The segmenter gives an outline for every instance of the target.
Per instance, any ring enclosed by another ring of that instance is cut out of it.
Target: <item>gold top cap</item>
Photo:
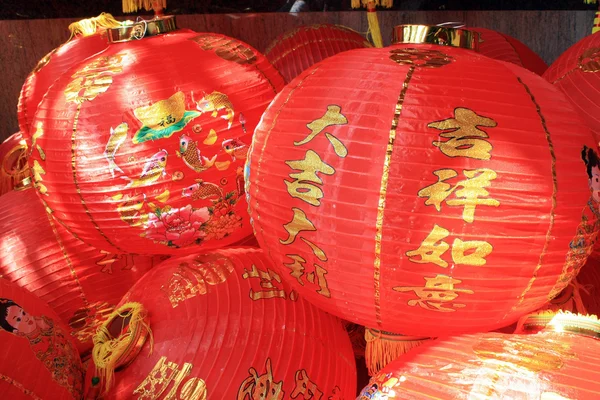
[[[433,44],[467,49],[479,51],[479,33],[465,29],[445,26],[423,25],[405,25],[394,26],[392,44]]]
[[[111,43],[117,43],[143,39],[144,38],[168,33],[178,29],[175,16],[158,16],[149,20],[126,21],[119,27],[107,29],[108,37],[108,41]]]
[[[597,316],[593,315],[587,315],[575,314],[562,310],[558,312],[546,311],[525,316],[519,323],[519,327],[516,333],[530,333],[533,331],[565,332],[600,339],[600,322]]]

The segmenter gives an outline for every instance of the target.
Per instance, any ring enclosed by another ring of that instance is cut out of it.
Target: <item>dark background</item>
[[[98,15],[102,12],[108,12],[116,16],[122,16],[121,0],[0,0],[0,19],[32,19],[55,18],[85,18]],[[586,5],[583,0],[395,0],[393,9],[398,10],[556,10],[585,10],[596,9],[597,5]],[[285,8],[286,0],[167,0],[167,9],[169,13],[176,14],[235,13],[254,12],[275,12]],[[311,11],[350,11],[350,0],[306,0]]]

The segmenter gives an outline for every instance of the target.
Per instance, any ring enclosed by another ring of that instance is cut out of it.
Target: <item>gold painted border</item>
[[[42,400],[42,398],[41,398],[36,395],[30,390],[26,389],[22,384],[14,379],[3,374],[0,374],[0,380],[2,380],[14,386],[20,390],[24,394],[29,396],[33,399],[38,400]],[[64,388],[68,391],[69,391],[68,388]]]

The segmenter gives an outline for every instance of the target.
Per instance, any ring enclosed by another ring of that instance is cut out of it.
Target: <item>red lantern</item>
[[[286,82],[290,82],[303,71],[322,60],[344,51],[360,48],[372,47],[365,37],[352,29],[340,25],[322,24],[314,24],[296,28],[276,38],[267,48],[265,54],[268,59],[283,76]]]
[[[81,399],[83,392],[83,372],[80,360],[75,347],[65,328],[56,314],[43,302],[34,295],[4,279],[0,279],[0,339],[2,343],[2,351],[0,357],[0,391],[3,399],[17,400],[24,399]]]
[[[54,213],[54,217],[85,242],[100,249],[118,253],[162,254],[218,247],[237,242],[251,234],[243,193],[243,165],[254,128],[268,104],[283,85],[280,76],[263,56],[243,43],[222,35],[175,29],[174,17],[163,17],[108,31],[113,41],[126,41],[112,44],[102,54],[85,60],[58,79],[46,95],[37,112],[33,137],[35,150],[29,160],[40,196]]]
[[[161,257],[146,257],[134,255],[118,255],[95,249],[71,236],[64,227],[57,223],[45,211],[33,189],[20,192],[12,192],[3,196],[0,205],[0,274],[5,278],[28,290],[50,305],[69,328],[68,332],[75,340],[78,348],[84,356],[92,348],[92,337],[96,330],[112,311],[122,297],[145,272],[161,261]]]
[[[0,146],[0,195],[7,193],[16,188],[22,188],[24,184],[30,183],[28,178],[30,178],[30,171],[27,165],[26,156],[27,158],[27,148],[25,140],[24,141],[20,132],[12,135],[3,142]]]
[[[600,342],[596,339],[600,333],[600,324],[596,318],[588,318],[558,314],[542,332],[534,335],[511,335],[496,333],[475,334],[434,341],[407,354],[390,364],[369,382],[357,400],[430,399],[456,399],[495,398],[557,400],[582,399],[596,399],[600,391],[597,368],[597,353],[600,349]]]
[[[41,59],[31,73],[27,77],[20,94],[18,106],[18,117],[20,129],[29,140],[32,121],[38,106],[47,91],[54,81],[72,66],[106,49],[108,42],[105,27],[115,27],[121,24],[110,15],[104,13],[97,17],[81,20],[70,25],[71,36],[70,40],[53,50]]]
[[[356,372],[352,347],[340,320],[321,311],[298,297],[281,279],[260,249],[239,248],[222,250],[201,255],[173,258],[156,267],[141,279],[124,298],[120,307],[98,332],[95,338],[94,359],[96,365],[89,368],[85,384],[89,386],[94,376],[101,376],[103,381],[90,390],[103,389],[107,383],[111,388],[103,399],[159,398],[170,392],[173,398],[204,399],[252,399],[279,400],[292,398],[337,399],[352,399],[356,392]],[[150,344],[148,331],[152,331],[153,345]],[[187,398],[184,393],[195,393]],[[123,317],[127,321],[123,330]]]
[[[508,35],[492,30],[481,28],[468,28],[468,29],[479,33],[480,37],[479,46],[479,53],[495,59],[512,63],[523,67],[541,76],[546,71],[548,67],[541,57],[534,52],[520,41]]]
[[[282,274],[303,297],[330,313],[371,328],[414,336],[432,337],[500,328],[536,309],[558,294],[579,270],[593,246],[598,230],[600,191],[587,185],[600,164],[592,136],[565,98],[547,82],[517,66],[490,59],[467,49],[411,42],[382,49],[360,49],[339,54],[304,72],[287,86],[266,111],[256,131],[248,162],[247,176],[249,207],[258,241]],[[406,26],[405,37],[414,42],[449,37],[448,44],[474,43],[466,31],[438,27]]]
[[[548,69],[543,77],[562,91],[580,113],[596,136],[596,141],[600,140],[600,35],[593,34],[584,38],[564,52]]]

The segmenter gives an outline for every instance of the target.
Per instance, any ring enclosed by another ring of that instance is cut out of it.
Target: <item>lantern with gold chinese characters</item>
[[[30,183],[30,170],[27,164],[27,145],[20,132],[12,135],[0,144],[0,195],[7,193],[14,189],[20,189],[26,184]]]
[[[600,349],[600,324],[595,316],[589,317],[558,313],[538,334],[514,335],[490,333],[467,335],[437,340],[412,351],[390,364],[373,378],[356,400],[433,399],[524,399],[557,400],[596,399],[600,391],[597,354]]]
[[[86,383],[90,390],[105,391],[103,399],[153,398],[272,400],[304,398],[325,399],[353,399],[356,392],[356,371],[352,347],[340,320],[321,311],[298,297],[273,269],[260,249],[238,248],[215,251],[200,255],[172,258],[152,270],[139,281],[124,298],[119,309],[105,323],[94,338],[93,365],[89,365]],[[93,377],[101,378],[99,384],[92,386]]]
[[[26,79],[21,91],[18,106],[18,112],[19,126],[25,137],[29,138],[31,124],[38,106],[47,90],[54,82],[58,78],[72,66],[104,50],[109,45],[105,29],[109,27],[116,27],[121,24],[109,14],[104,13],[97,17],[81,20],[70,25],[71,37],[66,43],[54,49],[41,59]]]
[[[322,24],[316,24],[296,28],[276,38],[267,48],[265,55],[268,59],[283,76],[286,82],[289,82],[303,71],[319,61],[344,51],[359,48],[372,47],[368,40],[357,32],[349,28],[340,25]]]
[[[17,400],[34,399],[78,400],[82,398],[83,390],[83,371],[80,359],[72,339],[56,314],[41,300],[27,291],[4,279],[0,279],[0,338],[2,345],[0,356],[0,391],[3,399]]]
[[[564,93],[564,94],[578,110],[594,133],[598,142],[600,138],[600,35],[593,34],[584,38],[567,50],[548,68],[543,77]]]
[[[75,66],[55,82],[40,105],[32,129],[33,152],[29,159],[36,188],[56,219],[88,244],[111,253],[167,254],[226,246],[251,235],[244,195],[243,168],[253,131],[263,112],[283,84],[282,78],[262,55],[243,43],[222,35],[176,29],[174,17],[166,16],[107,31],[113,43],[104,52]]]
[[[61,225],[53,220],[37,197],[33,189],[5,194],[0,202],[0,276],[28,290],[50,305],[68,327],[67,333],[73,338],[83,357],[87,356],[92,346],[92,337],[96,330],[112,311],[122,297],[144,273],[164,259],[158,256],[118,255],[95,249],[75,238]]]
[[[405,25],[405,42],[383,49],[357,49],[333,56],[301,74],[270,105],[256,130],[246,169],[247,194],[254,230],[261,247],[271,256],[280,274],[304,297],[330,313],[370,328],[418,337],[432,337],[494,329],[509,325],[557,295],[584,264],[597,238],[600,194],[589,178],[600,165],[592,135],[561,93],[541,78],[516,65],[500,62],[457,46],[471,47],[477,42],[469,31],[438,27]],[[442,43],[446,46],[425,43],[432,38]]]

